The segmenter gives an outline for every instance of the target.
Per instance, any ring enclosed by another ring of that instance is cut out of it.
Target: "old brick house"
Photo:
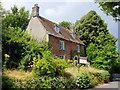
[[[63,27],[55,23],[44,18],[40,16],[39,15],[39,8],[37,4],[36,3],[32,9],[32,17],[28,25],[27,29],[29,33],[30,34],[40,42],[45,38],[46,41],[50,43],[49,44],[52,49],[52,54],[54,54],[62,59],[64,58],[65,59],[76,59],[78,60],[81,55],[85,56],[85,44],[75,35],[74,31],[74,27],[73,23],[70,27],[70,30],[66,29]]]

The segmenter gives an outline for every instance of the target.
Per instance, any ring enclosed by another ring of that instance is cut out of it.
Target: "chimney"
[[[32,9],[32,16],[34,17],[38,17],[39,15],[39,8],[38,4],[34,4],[34,7]]]
[[[72,32],[73,34],[74,32],[74,24],[70,24],[70,29]]]

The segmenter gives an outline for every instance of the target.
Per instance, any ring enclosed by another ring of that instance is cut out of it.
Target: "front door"
[[[76,54],[73,59],[73,64],[75,65],[74,61],[77,60],[77,65],[78,63],[78,56]]]

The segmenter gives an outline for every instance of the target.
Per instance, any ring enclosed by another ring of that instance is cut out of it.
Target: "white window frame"
[[[64,59],[65,59],[65,55],[60,55],[60,59]],[[61,57],[62,57],[63,58],[61,58]]]
[[[80,52],[80,45],[77,45],[77,52]]]
[[[59,33],[59,27],[58,26],[54,26],[55,31],[58,33]]]
[[[61,41],[60,39],[60,50],[64,50],[65,49],[64,46],[64,41]]]

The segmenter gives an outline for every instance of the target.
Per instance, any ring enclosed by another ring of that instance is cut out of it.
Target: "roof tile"
[[[70,34],[73,32],[55,23],[40,16],[38,17],[40,22],[41,22],[48,32],[52,33],[51,34],[56,36],[56,35],[62,38],[65,38],[71,41],[73,41],[77,43],[85,45],[75,34],[75,40]],[[59,27],[60,33],[57,33],[54,29],[54,27],[55,25]]]

